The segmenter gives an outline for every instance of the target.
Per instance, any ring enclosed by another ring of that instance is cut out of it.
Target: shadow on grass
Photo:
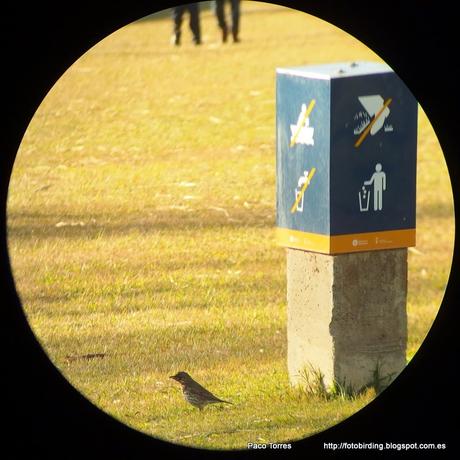
[[[190,211],[185,208],[181,210],[154,210],[147,212],[148,216],[144,217],[138,214],[124,217],[116,214],[86,215],[58,215],[22,212],[11,212],[8,216],[8,238],[12,238],[25,240],[30,239],[91,239],[95,238],[121,236],[135,233],[146,234],[159,232],[198,231],[227,228],[231,229],[246,228],[273,228],[275,224],[273,210],[263,210],[252,211],[244,209],[232,209],[220,210],[216,207],[212,212],[208,209],[198,209]]]
[[[215,280],[211,278],[204,285],[201,278],[189,279],[185,283],[175,286],[167,279],[146,282],[144,287],[134,287],[128,286],[120,288],[118,284],[108,284],[100,285],[93,282],[76,288],[60,287],[58,282],[50,288],[40,292],[39,299],[42,306],[34,306],[33,314],[45,313],[48,318],[57,318],[63,316],[79,316],[92,313],[127,314],[152,310],[174,310],[178,312],[191,308],[205,311],[210,308],[232,299],[232,304],[236,307],[255,308],[260,305],[266,305],[274,302],[274,294],[282,300],[285,288],[284,278],[274,273],[264,276],[263,280],[255,278],[230,278]],[[21,298],[22,304],[26,305],[37,300],[37,293],[32,293]],[[190,268],[190,272],[196,272],[200,268]],[[168,270],[163,266],[161,270]]]
[[[141,373],[164,372],[166,376],[173,369],[185,369],[191,372],[195,369],[200,369],[205,362],[207,367],[221,367],[222,363],[229,360],[248,359],[248,356],[256,357],[259,365],[272,362],[277,359],[282,359],[285,353],[285,340],[284,335],[274,333],[274,325],[250,324],[246,321],[244,325],[237,326],[233,323],[225,327],[218,324],[198,326],[194,325],[178,328],[173,325],[167,328],[131,332],[117,330],[114,334],[86,333],[83,338],[78,332],[53,337],[52,342],[59,343],[59,349],[68,350],[67,354],[82,354],[97,351],[97,344],[105,349],[106,361],[112,361],[112,365],[119,370],[137,368]],[[109,363],[93,362],[93,366],[105,366]],[[54,343],[45,342],[46,348],[54,348]],[[66,362],[66,367],[75,364]],[[133,354],[133,347],[139,350]]]

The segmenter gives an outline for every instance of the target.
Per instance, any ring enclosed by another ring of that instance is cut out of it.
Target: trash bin
[[[276,170],[277,194],[277,240],[283,246],[328,254],[408,247],[415,245],[416,156],[417,140],[417,102],[404,83],[386,64],[371,62],[352,62],[277,69],[276,90],[277,165]]]

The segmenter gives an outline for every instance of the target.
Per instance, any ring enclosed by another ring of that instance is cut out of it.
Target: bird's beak
[[[176,377],[175,379],[176,376],[170,376],[169,378],[176,380]]]

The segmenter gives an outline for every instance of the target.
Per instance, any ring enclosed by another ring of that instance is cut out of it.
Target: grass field
[[[302,13],[269,4],[245,1],[242,6],[241,43],[221,45],[215,19],[209,12],[202,15],[203,46],[192,46],[185,22],[183,47],[174,49],[169,42],[172,26],[169,17],[130,24],[91,49],[63,75],[39,108],[24,137],[13,172],[8,203],[8,240],[14,275],[26,315],[40,343],[66,378],[93,403],[131,427],[173,442],[209,448],[242,448],[249,442],[281,442],[301,438],[331,426],[359,410],[374,397],[372,391],[355,398],[323,399],[289,386],[286,365],[286,296],[285,251],[275,244],[274,224],[275,164],[275,67],[347,60],[381,60],[362,44],[330,25]],[[454,229],[452,195],[447,170],[437,139],[425,115],[420,110],[417,206],[417,249],[409,251],[409,329],[408,360],[415,354],[437,314],[450,269]],[[168,376],[185,369],[219,396],[234,401],[235,406],[211,407],[201,413],[184,402],[178,386]]]

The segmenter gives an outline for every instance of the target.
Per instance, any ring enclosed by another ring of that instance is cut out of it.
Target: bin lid
[[[393,72],[393,70],[386,64],[381,62],[363,61],[350,61],[348,62],[342,62],[313,65],[295,67],[279,68],[276,69],[277,73],[284,74],[294,75],[308,78],[325,79],[329,80],[333,78],[342,78],[365,75],[371,74]]]

